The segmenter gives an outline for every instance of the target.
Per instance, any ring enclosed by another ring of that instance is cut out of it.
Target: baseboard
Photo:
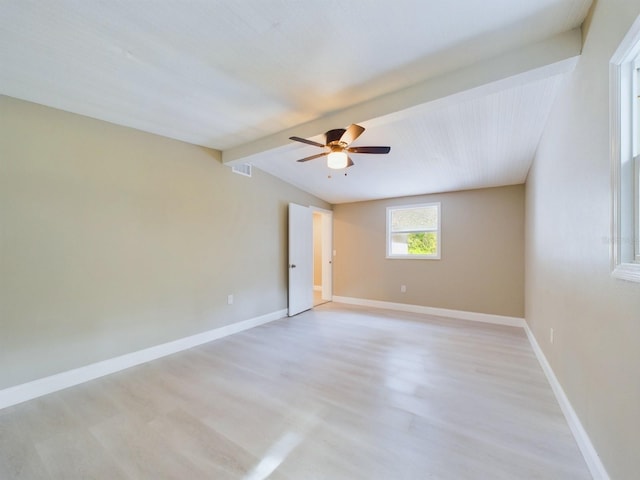
[[[397,303],[340,296],[333,296],[332,300],[335,302],[362,306],[415,313],[447,317],[465,320],[519,327],[523,328],[526,324],[524,318],[463,311],[409,304]]]
[[[610,478],[595,449],[589,437],[567,397],[531,330],[525,322],[524,329],[536,356],[548,380],[582,454],[585,460],[593,478],[597,480],[609,480]]]
[[[287,316],[287,309],[274,312],[207,331],[187,337],[95,363],[29,382],[0,390],[0,409],[14,405],[51,393],[101,377],[200,345],[282,318]]]

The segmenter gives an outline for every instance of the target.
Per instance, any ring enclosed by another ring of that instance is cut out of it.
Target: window
[[[638,17],[610,60],[610,103],[612,190],[611,255],[612,263],[612,275],[617,278],[640,282],[640,98],[640,17]]]
[[[633,173],[634,205],[633,211],[634,221],[634,237],[635,242],[634,247],[634,259],[635,263],[640,264],[640,52],[634,60],[634,67],[632,95],[631,101],[633,106],[633,123],[632,127],[633,151]],[[640,51],[640,44],[638,48]]]
[[[634,163],[635,161],[635,176],[634,174],[635,182],[635,263],[640,265],[640,154],[635,156]]]
[[[441,248],[440,221],[440,203],[427,203],[429,204],[408,205],[396,207],[387,207],[387,258],[418,259],[439,259]]]

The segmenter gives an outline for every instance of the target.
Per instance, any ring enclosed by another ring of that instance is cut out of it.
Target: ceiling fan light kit
[[[297,160],[300,162],[304,162],[322,157],[327,156],[327,166],[332,169],[341,169],[351,167],[354,163],[347,153],[385,154],[389,153],[391,147],[385,146],[350,147],[349,145],[354,141],[365,131],[364,127],[352,123],[347,129],[334,129],[330,130],[325,133],[325,144],[321,144],[317,142],[299,137],[290,137],[291,140],[322,148],[329,148],[323,153],[314,155]]]
[[[340,150],[336,150],[329,153],[327,157],[327,167],[334,169],[340,169],[348,167],[348,156],[345,152]]]

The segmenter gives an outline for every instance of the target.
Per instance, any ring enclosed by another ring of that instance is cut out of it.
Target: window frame
[[[387,206],[386,211],[386,259],[417,260],[441,260],[442,243],[441,220],[441,202],[428,202],[426,203],[399,205]],[[391,215],[393,211],[400,210],[404,210],[416,208],[433,207],[437,207],[437,226],[433,229],[421,229],[410,232],[405,231],[401,232],[396,232],[391,229]],[[391,238],[394,233],[417,233],[419,232],[435,232],[437,236],[436,253],[432,255],[422,254],[393,254],[391,251],[392,243]]]
[[[611,205],[611,273],[613,277],[629,281],[640,282],[640,167],[640,140],[638,133],[640,110],[637,97],[639,84],[637,69],[640,64],[640,17],[638,17],[616,50],[610,61],[609,69],[610,91],[610,111],[611,175],[612,194]]]

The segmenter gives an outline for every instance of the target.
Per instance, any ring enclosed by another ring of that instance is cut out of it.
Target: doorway
[[[325,303],[330,302],[332,298],[332,212],[327,210],[312,208],[313,222],[313,307]]]
[[[307,207],[291,203],[289,207],[288,256],[288,315],[292,316],[332,300],[332,211],[312,207]],[[314,234],[317,235],[317,248],[314,249]],[[317,258],[317,264],[313,261]],[[317,272],[317,281],[315,276]]]

